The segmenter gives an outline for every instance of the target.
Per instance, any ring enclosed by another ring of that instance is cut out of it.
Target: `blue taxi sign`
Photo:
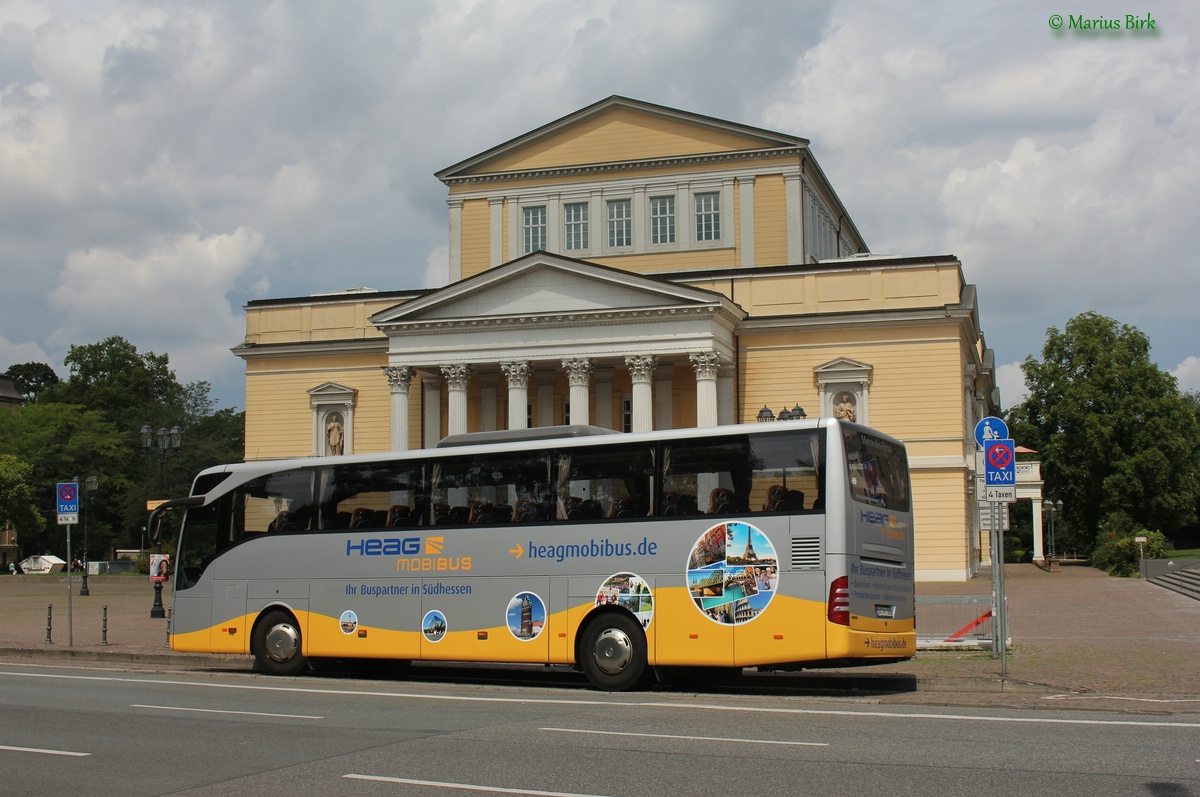
[[[77,481],[56,484],[56,498],[58,521],[58,525],[74,525],[78,523],[79,505],[79,494]]]

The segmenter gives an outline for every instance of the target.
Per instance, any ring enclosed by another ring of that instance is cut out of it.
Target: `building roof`
[[[6,375],[0,373],[0,405],[11,405],[18,406],[24,403],[24,397],[17,388],[13,379]]]

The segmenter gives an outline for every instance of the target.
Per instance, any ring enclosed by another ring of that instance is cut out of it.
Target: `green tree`
[[[78,405],[103,412],[108,418],[124,427],[144,424],[172,426],[183,418],[186,392],[169,366],[169,355],[141,352],[130,342],[119,336],[112,336],[98,343],[71,346],[64,361],[70,373],[67,379],[44,390],[38,400]]]
[[[32,471],[27,481],[37,506],[54,507],[55,483],[95,475],[101,479],[101,486],[88,509],[90,556],[111,548],[115,530],[124,526],[120,502],[131,486],[126,474],[135,451],[130,451],[121,432],[99,412],[77,406],[36,402],[15,413],[0,413],[0,454],[9,454],[31,465]],[[18,543],[25,554],[49,552],[65,555],[65,539],[56,526],[57,516],[47,516],[41,524],[31,528],[18,527]]]
[[[13,380],[16,387],[24,396],[27,401],[34,401],[42,391],[60,382],[58,375],[49,365],[39,362],[24,363],[12,365],[5,373]]]
[[[1179,393],[1175,379],[1150,361],[1150,340],[1137,329],[1089,311],[1069,320],[1063,331],[1050,327],[1040,361],[1029,356],[1022,365],[1029,396],[1009,412],[1008,420],[1013,439],[1040,452],[1046,494],[1065,502],[1064,522],[1060,521],[1059,540],[1089,552],[1103,523],[1112,523],[1158,529],[1170,536],[1195,518],[1200,491],[1200,428],[1194,403]]]
[[[39,511],[32,484],[33,466],[10,454],[0,454],[0,528],[14,527],[17,531],[18,540],[38,533],[45,525],[45,520]]]
[[[244,415],[238,411],[215,408],[207,381],[179,384],[166,354],[143,353],[124,338],[114,336],[93,344],[71,346],[65,361],[70,373],[65,380],[39,388],[36,400],[13,414],[0,416],[0,452],[12,453],[33,466],[32,490],[50,504],[55,483],[95,475],[101,484],[88,503],[89,557],[106,558],[114,547],[137,547],[147,516],[146,500],[185,496],[196,473],[212,465],[242,460],[244,448]],[[51,519],[19,540],[28,553],[65,552],[65,538]],[[183,446],[160,460],[157,443],[144,450],[140,430],[144,424],[155,430],[179,425],[184,432]]]

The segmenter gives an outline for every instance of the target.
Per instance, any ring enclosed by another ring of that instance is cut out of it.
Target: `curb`
[[[252,670],[253,658],[249,656],[174,653],[166,650],[160,653],[140,651],[136,652],[117,650],[99,650],[92,648],[59,648],[53,649],[0,647],[0,657],[63,659],[81,661],[104,661],[170,665],[199,668],[225,667]]]
[[[853,693],[879,693],[916,692],[941,693],[1049,694],[1060,693],[1066,690],[1033,683],[995,678],[946,677],[859,673],[853,674],[806,671],[803,675],[795,673],[760,673],[763,678],[782,677],[803,681],[818,691]],[[246,655],[177,653],[166,650],[162,652],[111,650],[88,648],[36,648],[0,647],[0,658],[50,659],[87,662],[119,662],[174,666],[199,669],[227,669],[253,671],[253,657]]]

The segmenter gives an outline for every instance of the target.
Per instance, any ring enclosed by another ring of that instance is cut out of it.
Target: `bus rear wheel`
[[[647,665],[647,647],[644,633],[640,625],[630,615],[614,612],[607,612],[588,623],[581,641],[581,666],[586,676],[596,688],[607,691],[625,691],[637,688],[643,684],[649,672]]]
[[[269,674],[285,676],[296,675],[306,667],[306,660],[302,653],[302,639],[299,625],[289,613],[278,610],[273,610],[262,617],[255,627],[252,643],[252,651],[258,668]]]

